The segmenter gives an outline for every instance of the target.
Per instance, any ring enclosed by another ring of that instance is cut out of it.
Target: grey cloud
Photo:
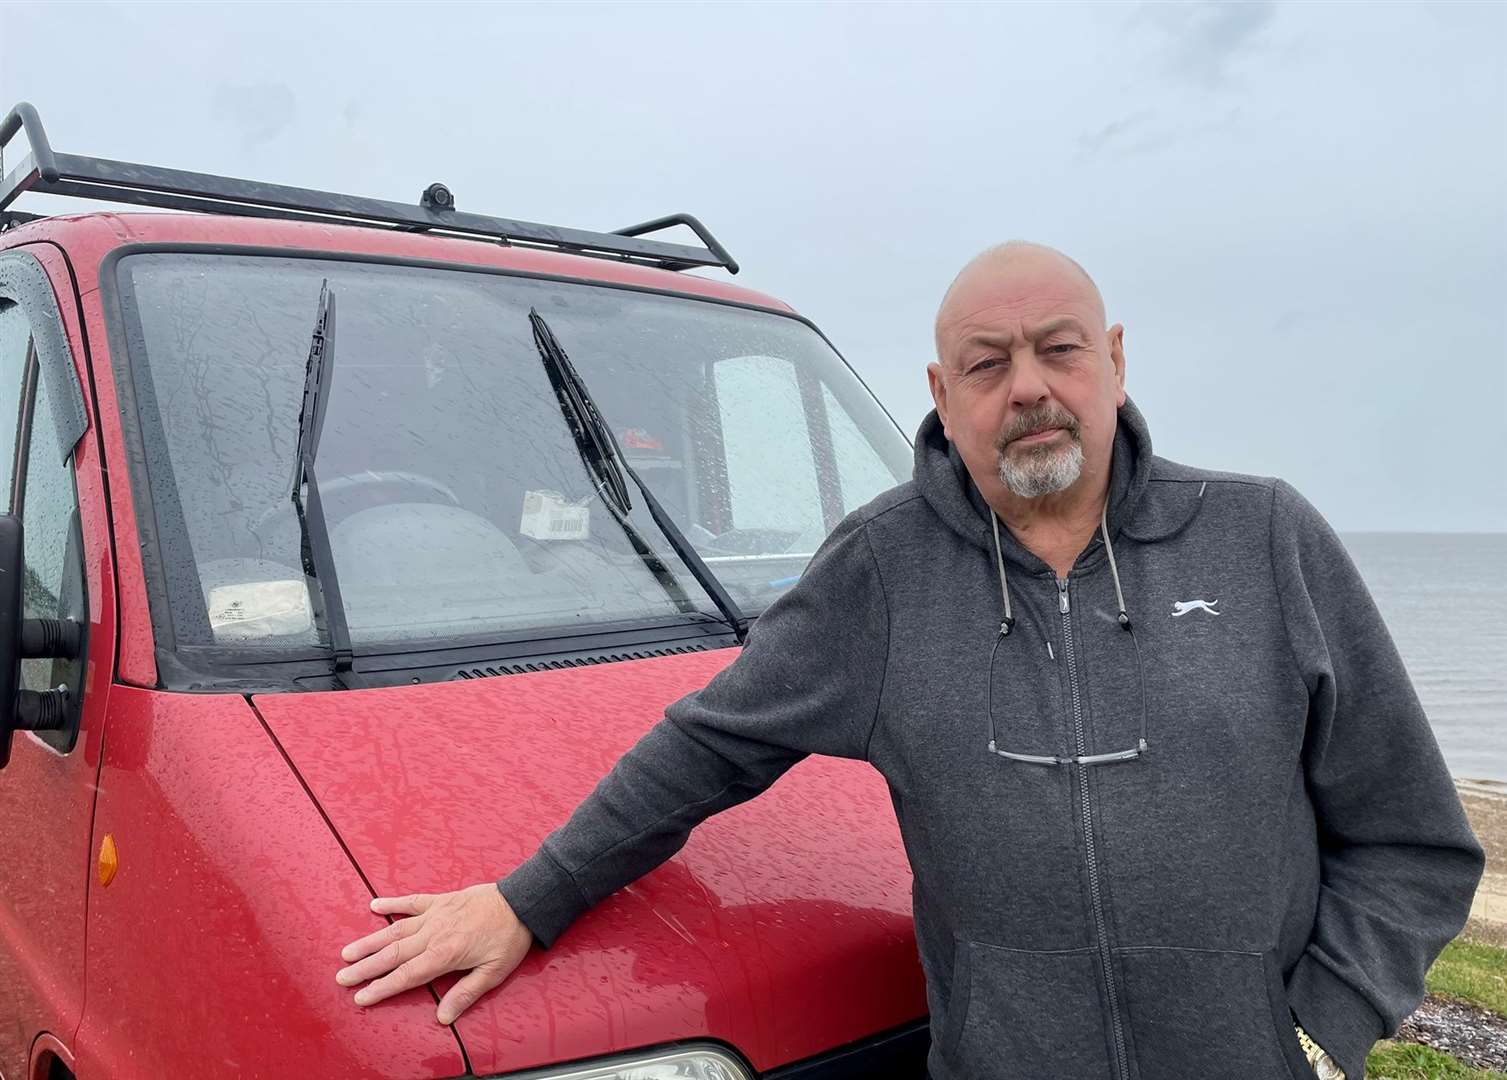
[[[1111,122],[1096,130],[1080,136],[1078,143],[1080,150],[1086,153],[1094,153],[1126,142],[1130,137],[1144,127],[1148,116],[1145,112],[1126,116]]]
[[[1254,49],[1275,18],[1276,6],[1269,0],[1249,0],[1245,2],[1209,2],[1148,5],[1141,9],[1146,21],[1166,35],[1169,40],[1165,61],[1167,70],[1172,76],[1209,88],[1226,85],[1233,63]]]
[[[1078,138],[1079,157],[1087,157],[1100,154],[1120,158],[1150,153],[1171,147],[1192,131],[1181,132],[1169,124],[1161,123],[1143,114],[1114,121],[1095,132],[1091,132]]]
[[[296,103],[292,90],[283,83],[263,83],[248,85],[221,85],[216,88],[213,100],[214,119],[228,124],[240,133],[244,146],[250,148],[269,141],[289,126],[296,116]]]
[[[1271,331],[1276,334],[1286,334],[1302,328],[1311,322],[1316,313],[1310,310],[1295,308],[1280,313],[1271,321]]]
[[[1211,137],[1230,130],[1240,121],[1241,109],[1237,106],[1226,109],[1218,115],[1192,123],[1162,118],[1148,112],[1129,115],[1079,137],[1078,142],[1079,157],[1087,157],[1100,154],[1117,158],[1127,158],[1156,152],[1194,141]]]

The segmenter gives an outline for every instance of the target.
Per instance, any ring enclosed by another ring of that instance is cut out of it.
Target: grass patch
[[[1496,1071],[1483,1071],[1470,1068],[1451,1056],[1421,1045],[1383,1040],[1376,1044],[1366,1061],[1365,1072],[1367,1080],[1507,1080],[1507,1074]]]
[[[1507,950],[1461,938],[1447,945],[1428,972],[1426,982],[1428,992],[1463,1000],[1507,1017]],[[1365,1071],[1368,1080],[1507,1080],[1507,1072],[1473,1069],[1452,1056],[1422,1045],[1382,1040],[1375,1045],[1367,1058]]]
[[[1431,992],[1467,1001],[1507,1017],[1507,950],[1458,938],[1447,945],[1427,974],[1427,989]]]

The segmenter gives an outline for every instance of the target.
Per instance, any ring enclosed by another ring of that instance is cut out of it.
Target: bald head
[[[937,356],[945,365],[944,330],[1020,292],[1042,294],[1084,306],[1093,313],[1097,329],[1103,329],[1106,321],[1104,304],[1096,284],[1080,264],[1066,255],[1048,246],[1021,240],[1012,240],[983,250],[962,268],[949,286],[939,306],[935,324]]]
[[[1092,279],[1074,260],[1046,246],[1016,241],[987,249],[968,263],[951,283],[938,310],[936,325],[937,361],[927,365],[929,384],[946,437],[954,443],[980,492],[1007,520],[1041,512],[1044,506],[1071,507],[1096,515],[1105,487],[1119,405],[1124,401],[1123,326],[1107,327],[1102,297]]]

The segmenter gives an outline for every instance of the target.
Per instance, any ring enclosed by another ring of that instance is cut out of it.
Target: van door
[[[110,553],[97,446],[82,392],[79,318],[70,277],[55,248],[45,248],[42,256],[64,271],[56,289],[41,260],[21,250],[0,253],[0,505],[22,519],[25,552],[24,617],[73,618],[85,626],[85,650],[80,658],[22,660],[21,686],[35,691],[66,686],[75,705],[68,730],[15,733],[7,766],[0,773],[0,1074],[7,1080],[26,1078],[33,1038],[45,1031],[70,1048],[83,1007],[85,900],[95,861],[91,846],[91,827],[106,700],[113,667],[115,613]]]

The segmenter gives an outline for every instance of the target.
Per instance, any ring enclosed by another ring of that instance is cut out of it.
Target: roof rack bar
[[[19,165],[8,174],[0,176],[0,210],[5,210],[19,193],[32,187],[40,178],[34,155],[28,154]],[[4,144],[0,142],[0,173],[3,173],[3,154]]]
[[[582,253],[610,254],[678,269],[687,266],[722,266],[725,262],[710,251],[686,245],[626,238],[614,240],[613,235],[413,205],[110,160],[59,153],[56,157],[57,180],[50,182],[37,176],[26,188],[38,192],[230,214],[236,214],[399,226],[563,248]],[[258,208],[272,213],[256,214]]]
[[[3,166],[3,148],[18,131],[24,127],[31,150],[31,154],[43,179],[49,182],[55,181],[58,177],[53,151],[35,108],[29,103],[24,101],[17,104],[0,123],[0,166]]]
[[[26,191],[200,212],[370,226],[503,241],[680,270],[700,266],[717,266],[737,274],[738,264],[699,221],[687,214],[675,215],[609,234],[442,209],[105,159],[53,152],[34,109],[23,101],[0,124],[0,154],[8,140],[24,127],[32,153],[0,181],[0,211]],[[677,224],[689,225],[706,246],[702,247],[639,238],[638,234],[655,231]]]
[[[52,194],[113,201],[152,207],[228,215],[309,222],[379,226],[398,231],[425,231],[433,234],[499,240],[593,255],[603,254],[671,269],[724,265],[701,248],[655,241],[637,250],[626,250],[624,245],[602,242],[602,234],[538,226],[539,231],[549,229],[553,236],[539,236],[521,227],[505,232],[487,227],[473,227],[472,220],[501,221],[469,214],[427,211],[401,204],[388,204],[411,216],[384,214],[378,209],[353,205],[338,213],[199,196],[154,189],[72,180],[65,166],[61,179],[52,184],[36,183],[29,190]],[[436,220],[433,224],[413,220],[420,215]]]
[[[678,213],[614,231],[618,235],[633,237],[683,224],[691,228],[706,246],[732,274],[736,274],[739,268],[737,262],[696,217],[686,213]]]
[[[299,211],[244,204],[227,204],[221,201],[125,188],[112,188],[108,196],[103,195],[101,186],[62,179],[44,189],[34,188],[49,194],[89,199],[100,199],[136,205],[204,213],[329,224],[337,220],[327,216]]]

